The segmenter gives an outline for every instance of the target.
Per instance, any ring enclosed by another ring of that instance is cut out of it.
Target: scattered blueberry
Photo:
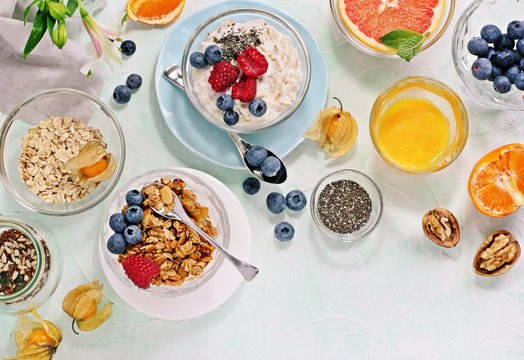
[[[258,179],[253,177],[248,177],[250,178],[245,179],[243,183],[243,191],[249,195],[253,195],[257,193],[260,189],[261,185],[259,180]]]
[[[109,223],[110,228],[117,233],[122,233],[128,225],[127,223],[124,215],[120,213],[115,213],[110,216]]]
[[[140,88],[142,84],[142,79],[140,75],[136,74],[133,74],[129,75],[126,81],[126,84],[129,89],[134,90],[135,90]]]
[[[289,223],[285,221],[283,221],[276,225],[274,230],[274,234],[277,240],[285,242],[290,241],[294,236],[295,230],[293,226]]]
[[[298,211],[303,209],[306,206],[307,202],[307,198],[303,192],[299,190],[291,190],[286,196],[286,204],[289,209],[294,211]]]
[[[285,199],[283,195],[277,192],[272,192],[267,196],[266,200],[266,204],[269,211],[275,214],[281,213],[285,209],[286,205],[286,203]]]
[[[474,77],[479,80],[484,80],[488,79],[491,74],[493,66],[489,60],[485,58],[479,58],[473,62],[471,70]]]
[[[134,54],[136,50],[136,44],[131,40],[126,40],[121,43],[120,47],[122,54],[127,55],[125,56],[130,56]]]
[[[221,61],[223,57],[223,50],[217,45],[211,45],[206,48],[205,53],[205,58],[208,64],[213,65]]]
[[[217,106],[220,110],[225,111],[233,110],[235,101],[232,97],[231,95],[227,94],[224,93],[219,95],[216,102]]]
[[[127,86],[123,85],[119,85],[114,89],[113,96],[113,97],[116,103],[123,104],[128,103],[131,97],[131,92],[129,88]]]
[[[266,112],[267,110],[267,106],[264,100],[260,99],[253,99],[249,104],[249,110],[254,116],[259,117],[263,116]]]
[[[190,56],[190,65],[196,68],[203,68],[207,66],[208,64],[204,54],[200,52],[193,52]]]
[[[125,252],[127,243],[123,235],[119,233],[114,233],[116,234],[111,235],[108,240],[107,243],[107,249],[113,254],[122,254]]]
[[[507,34],[503,34],[495,41],[494,46],[495,50],[497,50],[497,51],[506,49],[511,50],[514,48],[515,44],[514,40],[510,38]]]
[[[501,31],[497,26],[490,24],[483,26],[480,33],[480,34],[483,39],[489,43],[494,43],[498,38],[498,37],[502,35]]]
[[[493,63],[498,66],[502,69],[507,69],[513,65],[514,63],[514,55],[512,50],[508,50],[506,49],[504,50],[498,51],[497,53],[493,55]]]
[[[141,241],[142,237],[142,232],[138,226],[136,225],[130,225],[125,229],[124,234],[125,241],[130,244],[136,244]]]
[[[237,124],[239,120],[239,115],[236,111],[232,110],[231,110],[224,112],[224,116],[223,118],[225,123],[230,126]]]
[[[517,41],[516,45],[516,49],[520,54],[520,55],[524,56],[524,39],[521,39]]]
[[[522,21],[518,20],[514,20],[509,23],[507,29],[507,35],[512,39],[516,40],[520,39],[524,37],[524,25]]]
[[[491,74],[488,79],[488,80],[492,82],[498,76],[503,74],[502,70],[498,67],[493,65]]]
[[[514,82],[517,89],[522,90],[524,90],[524,73],[522,72],[520,72],[515,78]]]
[[[471,54],[481,56],[487,53],[489,49],[489,46],[486,40],[485,40],[480,37],[472,37],[474,38],[470,39],[467,45],[467,49]]]
[[[126,203],[131,206],[134,205],[140,206],[143,204],[144,198],[143,194],[140,191],[136,190],[130,190],[126,195]]]
[[[505,76],[509,79],[512,84],[514,83],[516,77],[521,71],[518,65],[513,65],[508,69],[504,75]]]
[[[125,216],[127,220],[130,224],[136,224],[140,222],[142,220],[143,216],[143,211],[141,207],[136,205],[131,205],[133,206],[129,206],[126,212]]]
[[[245,158],[248,164],[255,167],[261,166],[265,159],[266,159],[268,155],[267,148],[266,150],[263,146],[255,145],[249,149],[245,156]]]
[[[501,75],[495,78],[493,82],[494,88],[497,92],[502,93],[506,93],[510,91],[511,87],[511,83],[509,79],[505,76]]]
[[[263,162],[261,165],[261,171],[263,176],[270,177],[276,176],[281,167],[281,163],[279,159],[273,156],[268,156]]]

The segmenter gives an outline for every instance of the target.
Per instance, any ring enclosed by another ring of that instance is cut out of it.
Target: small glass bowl
[[[207,20],[197,28],[190,38],[186,46],[183,54],[182,65],[183,80],[186,92],[192,104],[201,114],[204,118],[214,125],[225,130],[238,133],[253,133],[259,130],[270,128],[280,123],[290,117],[300,105],[304,99],[309,86],[311,75],[311,66],[309,54],[306,46],[302,38],[295,28],[284,19],[267,11],[255,8],[233,8],[217,14]],[[293,46],[297,49],[300,60],[303,78],[297,93],[296,98],[292,105],[280,114],[273,120],[261,123],[249,124],[241,124],[240,122],[232,126],[226,124],[222,117],[217,117],[202,103],[195,90],[193,78],[193,72],[189,60],[191,54],[199,49],[200,44],[207,39],[209,33],[215,31],[224,21],[232,21],[238,23],[249,22],[247,21],[261,19],[281,33],[287,36],[291,39]]]
[[[455,27],[452,39],[452,55],[454,66],[459,78],[459,83],[462,90],[474,103],[491,109],[496,108],[506,110],[524,110],[523,92],[519,90],[513,85],[511,90],[507,93],[503,94],[496,92],[491,81],[480,81],[473,77],[471,67],[477,56],[470,54],[467,48],[467,43],[472,37],[480,36],[480,31],[483,26],[489,24],[497,25],[504,32],[509,22],[520,18],[524,10],[524,2],[517,0],[475,0],[464,10]]]
[[[147,289],[138,288],[127,276],[118,260],[118,256],[111,253],[107,250],[107,240],[114,232],[109,226],[109,219],[112,214],[121,212],[122,207],[126,204],[125,196],[129,190],[140,190],[147,183],[165,178],[173,179],[180,178],[186,183],[186,188],[194,192],[198,202],[209,209],[209,216],[218,233],[215,240],[226,248],[230,245],[230,227],[227,215],[227,209],[213,189],[197,176],[181,169],[171,169],[160,169],[147,172],[132,179],[122,187],[119,193],[115,196],[102,220],[103,221],[99,236],[100,246],[104,255],[102,259],[109,267],[117,279],[127,287],[154,297],[172,298],[185,295],[197,289],[212,278],[224,261],[224,257],[216,249],[213,253],[213,258],[200,276],[188,278],[181,286],[152,286]]]
[[[61,278],[63,266],[61,252],[53,238],[53,234],[41,224],[23,214],[12,214],[8,215],[0,215],[0,234],[9,229],[15,229],[22,233],[30,241],[36,252],[36,265],[33,277],[29,281],[21,290],[11,294],[6,294],[0,295],[0,313],[15,315],[20,311],[27,309],[29,305],[40,306],[53,294],[57,287]],[[3,256],[7,256],[5,260],[9,261],[10,255],[5,244],[0,244],[1,249],[0,254],[0,277],[4,270]],[[15,264],[9,264],[10,274],[14,275],[15,268]],[[29,222],[35,225],[28,225]],[[9,251],[13,251],[10,246]]]
[[[331,12],[336,24],[343,35],[352,45],[367,54],[383,58],[396,59],[400,59],[393,48],[391,51],[381,51],[370,46],[364,43],[349,30],[343,19],[346,15],[341,11],[340,7],[344,0],[330,0]],[[424,41],[421,51],[423,51],[435,43],[444,34],[452,19],[455,7],[455,0],[446,0],[444,4],[440,21],[435,30]]]
[[[59,88],[44,91],[33,96],[15,107],[7,117],[0,131],[0,179],[12,196],[22,205],[30,210],[47,215],[62,216],[77,214],[94,207],[106,198],[115,187],[123,171],[126,153],[124,135],[116,117],[109,108],[99,99],[87,93],[75,89]],[[83,121],[87,125],[100,130],[107,145],[107,151],[113,155],[116,163],[116,168],[112,177],[102,182],[84,198],[75,202],[60,204],[46,203],[31,191],[23,181],[19,171],[19,158],[21,154],[21,139],[27,134],[29,129],[41,121],[51,116],[66,116],[68,115]]]
[[[381,217],[383,204],[382,194],[376,183],[370,177],[363,173],[356,170],[348,169],[342,169],[334,172],[320,179],[314,188],[311,196],[310,207],[311,213],[315,223],[320,230],[330,237],[343,242],[352,242],[363,238],[370,234],[377,226]],[[343,234],[333,231],[324,224],[321,219],[318,207],[319,197],[326,186],[338,180],[349,180],[355,182],[364,188],[370,197],[371,203],[371,212],[370,217],[366,224],[358,230],[351,233]]]
[[[424,173],[435,172],[445,168],[453,162],[461,153],[466,143],[468,137],[469,127],[468,117],[466,109],[461,99],[454,91],[444,84],[435,80],[423,77],[415,76],[402,79],[387,88],[377,97],[370,113],[369,128],[371,138],[376,150],[383,159],[393,166],[401,170],[411,173]],[[449,122],[450,135],[447,149],[427,167],[421,168],[405,167],[391,159],[383,152],[377,135],[382,114],[393,104],[397,101],[404,98],[420,98],[428,100],[438,107],[440,111],[444,114]]]

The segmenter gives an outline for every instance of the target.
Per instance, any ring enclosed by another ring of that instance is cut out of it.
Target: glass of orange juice
[[[457,94],[443,83],[432,79],[421,77],[408,77],[400,80],[382,92],[377,98],[371,111],[369,127],[371,138],[376,149],[380,156],[390,164],[406,172],[415,173],[435,172],[444,168],[454,161],[460,154],[466,143],[469,129],[467,112],[463,103]]]

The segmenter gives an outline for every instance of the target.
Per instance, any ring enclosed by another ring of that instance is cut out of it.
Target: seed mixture
[[[317,208],[320,220],[326,227],[335,232],[341,234],[349,234],[357,231],[366,225],[370,218],[372,207],[372,202],[368,193],[360,184],[350,180],[337,180],[325,186],[319,196]]]
[[[214,37],[213,40],[216,44],[220,45],[223,51],[223,59],[231,62],[232,61],[236,60],[237,55],[239,54],[250,46],[257,47],[261,45],[260,35],[261,31],[254,28],[252,28],[246,31],[242,29],[228,28],[230,27],[234,27],[235,23],[227,24],[227,29],[222,37]]]

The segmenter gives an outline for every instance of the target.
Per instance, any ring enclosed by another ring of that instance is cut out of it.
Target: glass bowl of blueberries
[[[485,107],[509,110],[524,110],[524,59],[524,23],[516,17],[524,11],[524,3],[518,0],[475,0],[466,9],[458,20],[453,35],[452,54],[455,68],[458,74],[461,88],[473,102]]]

